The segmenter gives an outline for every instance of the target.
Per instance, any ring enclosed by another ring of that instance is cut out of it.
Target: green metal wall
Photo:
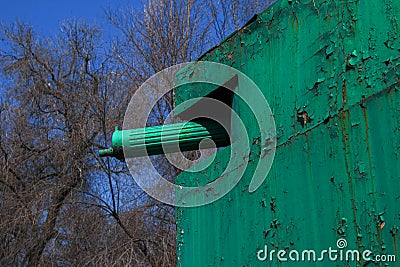
[[[223,198],[209,205],[193,208],[177,208],[178,231],[177,246],[178,266],[375,266],[364,261],[327,261],[323,263],[297,262],[259,261],[255,254],[267,244],[269,249],[301,250],[312,249],[317,251],[336,246],[339,237],[347,240],[349,249],[370,250],[378,254],[394,254],[398,261],[387,266],[400,266],[398,226],[400,226],[400,110],[400,34],[399,30],[400,12],[400,1],[396,0],[314,0],[283,0],[276,3],[222,43],[204,55],[201,59],[219,62],[235,67],[249,76],[261,88],[273,111],[277,130],[278,145],[273,166],[264,183],[256,192],[248,193],[248,186],[263,142],[253,142],[259,135],[249,109],[238,99],[234,97],[233,106],[248,127],[253,148],[245,174],[237,186]],[[221,173],[229,157],[229,147],[218,151],[214,164],[202,173],[182,173],[177,179],[178,184],[193,185],[195,180],[205,182]],[[208,94],[212,87],[176,89],[176,104],[191,98]],[[376,265],[386,266],[383,262]]]

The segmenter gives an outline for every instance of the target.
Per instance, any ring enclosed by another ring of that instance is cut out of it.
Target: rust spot
[[[354,63],[352,61],[353,58],[350,54],[346,59],[346,71],[352,70],[355,69]]]
[[[350,114],[348,110],[344,110],[346,111],[342,111],[339,115],[339,119],[342,130],[342,141],[343,145],[344,153],[345,168],[348,179],[348,183],[351,203],[353,216],[353,221],[355,229],[355,233],[359,227],[357,221],[357,217],[356,212],[357,208],[355,200],[355,191],[354,187],[353,180],[349,167],[349,158],[351,154],[350,148],[349,137],[348,133],[347,132],[349,128]]]
[[[297,114],[298,121],[302,126],[303,128],[307,123],[311,122],[312,119],[309,117],[307,112],[305,111],[301,112]]]
[[[272,229],[276,229],[281,225],[278,219],[275,219],[271,222],[270,227]]]
[[[363,117],[365,125],[365,132],[366,144],[368,161],[369,169],[369,176],[371,180],[371,187],[374,193],[375,189],[374,179],[373,172],[373,167],[371,155],[371,151],[369,137],[369,124],[368,120],[367,111],[366,107],[364,107],[362,106]],[[373,194],[372,196],[373,204],[374,207],[376,204],[375,194]]]
[[[343,217],[344,218],[341,218],[337,227],[337,231],[336,229],[338,235],[341,236],[345,236],[347,231],[348,226],[347,223],[347,218]]]
[[[398,250],[397,249],[397,236],[399,232],[399,228],[397,226],[393,226],[390,231],[391,234],[393,238],[394,245],[394,249],[396,252],[396,254]]]
[[[275,213],[276,211],[276,198],[272,197],[271,196],[270,207],[271,211]]]
[[[296,32],[298,32],[299,28],[299,22],[297,17],[295,13],[293,13],[294,17],[295,24],[296,28]]]
[[[377,235],[377,240],[378,242],[381,246],[381,253],[382,251],[383,242],[382,237],[382,230],[385,225],[385,220],[383,216],[384,214],[384,212],[380,212],[376,217],[376,221]]]
[[[253,138],[252,144],[254,145],[259,143],[261,139],[260,135],[259,137],[255,138]]]
[[[269,234],[271,230],[272,229],[267,229],[269,230],[264,230],[263,233],[264,238],[268,238],[267,237]]]
[[[342,88],[342,92],[343,108],[344,106],[347,102],[347,80],[344,80],[344,82]]]
[[[384,44],[387,48],[391,48],[389,44],[389,40],[386,40],[384,43]]]
[[[390,90],[388,91],[389,101],[391,105],[392,110],[393,108],[393,99],[392,90]],[[400,82],[399,80],[398,82]]]

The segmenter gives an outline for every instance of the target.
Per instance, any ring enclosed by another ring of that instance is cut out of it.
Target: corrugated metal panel
[[[377,254],[394,254],[398,261],[388,266],[400,266],[398,228],[400,224],[400,97],[398,93],[400,77],[400,43],[399,34],[400,2],[387,0],[321,1],[293,1],[283,0],[276,3],[252,22],[205,55],[202,59],[225,63],[245,73],[256,82],[268,100],[275,117],[278,139],[278,145],[274,164],[264,184],[254,193],[249,193],[248,188],[260,148],[260,143],[253,143],[253,156],[243,178],[231,192],[216,202],[203,207],[177,209],[178,231],[178,266],[284,266],[288,265],[347,266],[345,261],[326,261],[322,263],[290,263],[257,259],[256,253],[266,245],[269,249],[302,250],[312,249],[319,251],[331,247],[336,250],[336,240],[346,238],[349,249],[370,250]],[[221,173],[229,157],[229,147],[218,152],[214,164],[201,174],[184,173],[177,178],[178,182],[188,185],[194,181],[207,181]],[[250,142],[259,136],[250,110],[235,97],[233,106],[250,130]],[[209,93],[210,88],[203,90],[196,87],[192,90],[176,90],[176,103]],[[362,266],[367,263],[361,260],[357,262],[348,262],[350,266]]]

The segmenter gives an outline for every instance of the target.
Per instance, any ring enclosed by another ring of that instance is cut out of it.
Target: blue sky
[[[110,8],[117,8],[128,4],[131,6],[141,7],[141,0],[0,0],[0,23],[4,23],[7,25],[18,19],[23,22],[26,22],[33,26],[35,33],[45,37],[53,37],[60,33],[60,26],[63,21],[69,19],[83,19],[90,23],[96,22],[104,32],[106,39],[111,37],[115,34],[111,31],[115,29],[105,20],[104,9]],[[4,92],[4,88],[5,80],[0,79],[0,99]],[[4,45],[0,41],[0,49]]]
[[[27,22],[33,26],[37,33],[45,35],[52,35],[58,32],[60,23],[64,20],[69,18],[84,19],[90,22],[96,21],[100,26],[104,26],[104,9],[110,7],[117,7],[127,3],[138,6],[140,5],[140,1],[136,0],[126,1],[128,0],[0,0],[0,21],[7,24],[14,21],[17,18],[22,21]]]

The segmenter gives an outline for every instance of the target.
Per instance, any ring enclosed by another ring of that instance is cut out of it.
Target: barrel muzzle
[[[109,156],[124,160],[126,156],[129,158],[154,155],[184,151],[198,150],[200,142],[204,140],[210,139],[214,142],[203,142],[202,148],[222,147],[230,144],[230,140],[228,132],[218,122],[208,119],[199,119],[199,120],[182,123],[164,125],[144,128],[125,130],[119,130],[117,126],[112,136],[112,147],[105,149],[99,151],[99,157],[105,157]]]

